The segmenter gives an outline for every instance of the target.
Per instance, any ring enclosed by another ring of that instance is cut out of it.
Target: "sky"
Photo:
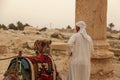
[[[113,22],[115,26],[114,29],[120,30],[120,0],[108,0],[108,7],[107,18],[107,22],[108,24],[112,22],[112,24]]]
[[[74,27],[75,23],[75,0],[0,0],[0,24],[3,24],[8,25],[10,23],[14,23],[14,25],[17,21],[21,21],[23,23],[29,23],[29,24],[37,27],[37,26],[41,28],[41,27],[56,28],[54,27],[58,28],[67,27],[69,25],[73,27]],[[113,22],[115,26],[115,29],[120,29],[120,0],[108,0],[108,18],[107,16],[108,23],[109,23]]]

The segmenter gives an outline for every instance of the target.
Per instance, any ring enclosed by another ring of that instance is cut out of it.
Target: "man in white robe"
[[[68,45],[68,52],[71,57],[69,68],[69,70],[67,80],[90,80],[90,69],[91,67],[90,60],[91,52],[92,54],[94,50],[93,47],[93,43],[91,37],[87,34],[86,29],[86,25],[84,21],[80,21],[76,23],[76,29],[77,33],[76,33],[69,39],[68,43],[67,47]]]

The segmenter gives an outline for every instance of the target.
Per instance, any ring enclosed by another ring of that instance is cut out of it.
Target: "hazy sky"
[[[20,21],[24,23],[28,23],[34,26],[44,27],[45,26],[50,27],[50,23],[52,27],[58,27],[56,28],[66,27],[67,25],[71,25],[73,28],[75,21],[75,0],[0,0],[0,24],[4,24],[8,25],[10,23],[17,23],[15,22]],[[108,23],[112,22],[114,23],[116,27],[114,28],[119,29],[120,26],[120,0],[108,0]]]
[[[120,31],[120,0],[108,0],[108,18],[107,16],[108,23],[109,23],[113,22],[115,25],[115,29],[119,29]]]

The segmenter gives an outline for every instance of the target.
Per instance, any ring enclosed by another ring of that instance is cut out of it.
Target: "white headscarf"
[[[78,33],[82,34],[85,39],[91,42],[91,39],[89,35],[87,34],[86,29],[86,23],[83,21],[78,21],[76,24],[77,27],[80,27],[80,31],[79,29]]]

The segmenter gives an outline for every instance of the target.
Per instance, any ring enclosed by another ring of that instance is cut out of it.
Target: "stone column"
[[[104,40],[106,39],[106,34],[105,36],[106,32],[106,23],[107,19],[106,21],[107,17],[107,0],[76,0],[76,21],[83,20],[87,23],[87,27],[88,27],[87,29],[89,34],[91,35],[93,39],[101,40],[105,39]]]
[[[109,48],[109,46],[107,42],[106,41],[106,28],[107,24],[106,26],[107,18],[107,0],[76,0],[76,22],[82,20],[86,22],[87,24],[87,30],[88,34],[92,37],[94,41],[94,45],[95,51],[93,55],[92,56],[92,70],[91,74],[93,75],[93,78],[100,79],[100,78],[104,80],[103,78],[105,78],[106,76],[106,78],[110,77],[110,79],[113,75],[113,67],[110,61],[112,59],[113,55],[113,53],[112,53],[108,50]]]

